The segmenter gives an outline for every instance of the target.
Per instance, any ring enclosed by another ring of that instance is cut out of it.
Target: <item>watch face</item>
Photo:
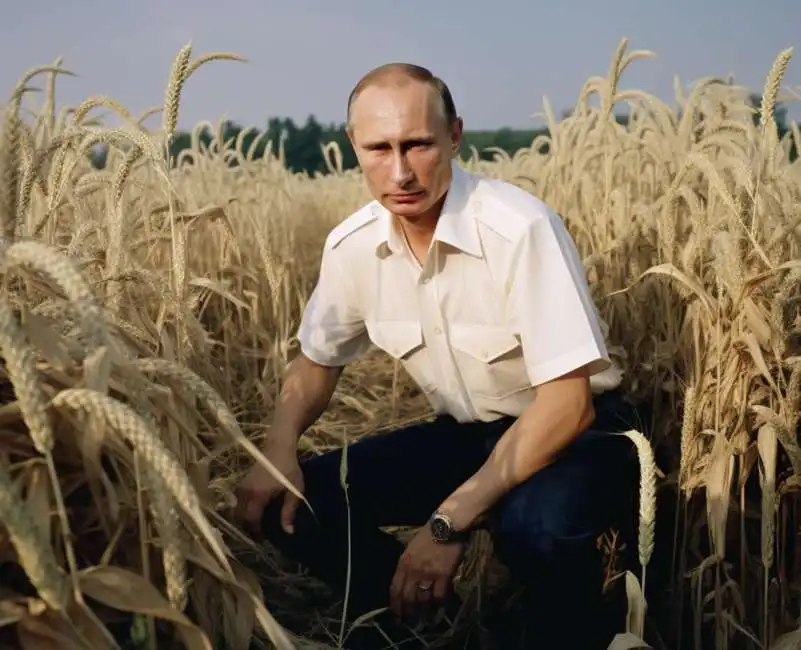
[[[450,522],[448,518],[442,515],[435,515],[431,521],[431,529],[434,539],[438,541],[446,541],[450,538],[452,530]]]

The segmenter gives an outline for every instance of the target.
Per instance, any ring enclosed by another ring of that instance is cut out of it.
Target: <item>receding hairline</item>
[[[437,101],[437,106],[443,119],[449,124],[457,120],[458,116],[450,90],[443,80],[433,74],[430,70],[415,64],[394,62],[381,65],[367,72],[356,84],[349,95],[347,106],[347,124],[351,126],[351,110],[354,102],[363,91],[369,87],[374,86],[385,87],[395,85],[402,85],[414,81],[424,83],[434,90]]]

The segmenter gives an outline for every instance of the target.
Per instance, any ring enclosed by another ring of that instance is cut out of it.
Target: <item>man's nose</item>
[[[394,182],[400,185],[410,181],[412,174],[412,170],[405,155],[401,152],[394,154],[392,166],[392,178]]]

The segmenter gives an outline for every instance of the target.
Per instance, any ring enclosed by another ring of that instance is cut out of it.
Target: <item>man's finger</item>
[[[287,534],[294,534],[294,517],[300,500],[294,495],[287,491],[284,495],[283,505],[281,511],[281,523],[282,527]]]
[[[418,582],[416,598],[419,603],[424,606],[430,602],[434,596],[433,591],[434,580],[427,578],[423,578]]]
[[[401,600],[402,617],[406,620],[411,620],[416,614],[418,609],[419,583],[417,576],[408,575],[404,583]]]
[[[251,493],[245,493],[242,498],[244,502],[242,506],[243,512],[243,518],[245,522],[253,533],[261,529],[261,520],[264,509],[265,500]]]
[[[451,584],[451,580],[447,577],[440,577],[434,581],[431,592],[433,596],[433,598],[439,601],[443,601],[448,594]]]
[[[399,566],[394,574],[389,591],[389,606],[395,617],[399,619],[402,618],[402,596],[406,579],[403,569]]]

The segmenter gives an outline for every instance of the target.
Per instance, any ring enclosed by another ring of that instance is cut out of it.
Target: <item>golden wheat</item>
[[[176,55],[161,105],[136,118],[115,99],[98,95],[56,112],[54,79],[66,73],[61,60],[25,72],[6,105],[0,142],[0,221],[2,225],[0,319],[5,404],[0,404],[0,553],[16,559],[30,584],[11,583],[6,601],[26,639],[36,639],[35,625],[64,625],[55,619],[32,620],[44,607],[57,611],[87,638],[107,646],[115,617],[67,607],[69,577],[79,605],[84,595],[127,614],[127,629],[148,648],[168,647],[172,637],[187,647],[245,649],[256,634],[279,648],[313,646],[277,623],[273,615],[306,630],[338,626],[337,613],[307,611],[306,596],[316,583],[289,571],[275,554],[251,542],[231,517],[232,489],[249,462],[277,472],[258,449],[278,394],[284,364],[298,346],[292,335],[316,277],[322,244],[328,230],[370,198],[357,170],[342,170],[342,152],[329,142],[322,148],[329,175],[290,174],[285,167],[283,141],[266,144],[263,160],[243,148],[249,129],[223,142],[223,123],[195,125],[190,148],[169,162],[166,147],[176,132],[183,88],[207,62],[245,60],[231,52],[194,55],[189,43]],[[599,309],[609,325],[610,350],[624,369],[628,395],[654,402],[654,419],[628,434],[640,455],[640,500],[637,548],[642,575],[624,572],[630,607],[625,644],[641,634],[657,588],[644,572],[659,545],[673,542],[677,565],[670,608],[693,602],[693,629],[683,641],[695,646],[788,648],[800,634],[791,628],[799,606],[789,573],[800,560],[794,537],[801,455],[797,429],[801,408],[801,210],[801,163],[788,155],[801,147],[797,124],[780,140],[773,119],[793,50],[780,51],[765,80],[762,105],[754,112],[746,90],[729,79],[703,78],[688,92],[676,84],[677,109],[642,91],[619,89],[628,67],[653,56],[648,50],[629,52],[623,38],[612,57],[606,78],[592,77],[578,91],[575,112],[560,121],[546,99],[543,112],[550,131],[519,152],[462,161],[469,170],[516,183],[547,201],[563,216],[582,253]],[[376,352],[346,371],[326,413],[303,440],[304,451],[320,452],[361,436],[429,416],[427,404],[393,363]],[[485,535],[476,537],[457,584],[468,608],[480,609],[502,592],[503,578]],[[675,540],[656,538],[656,484],[681,500]],[[28,121],[24,103],[31,79],[48,76],[44,109]],[[100,142],[110,146],[106,170],[92,169],[85,154]],[[103,107],[123,118],[124,126],[106,128],[89,114]],[[142,122],[161,111],[160,130],[148,130]],[[24,611],[17,605],[32,586],[36,594]],[[50,527],[52,494],[61,526]],[[629,110],[626,125],[613,119],[622,106]],[[25,506],[25,498],[44,523],[38,526]],[[214,135],[208,146],[199,137],[204,127]]]

